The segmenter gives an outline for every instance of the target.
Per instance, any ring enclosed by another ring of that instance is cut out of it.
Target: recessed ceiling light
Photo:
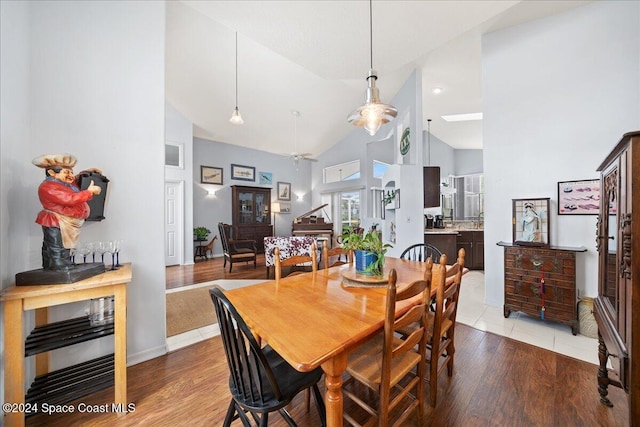
[[[481,113],[473,113],[463,114],[451,115],[441,116],[445,121],[450,122],[461,121],[482,120],[483,116],[483,113],[479,112]]]
[[[439,87],[436,87],[432,89],[432,93],[437,95],[438,94],[442,93],[443,91],[443,89]]]

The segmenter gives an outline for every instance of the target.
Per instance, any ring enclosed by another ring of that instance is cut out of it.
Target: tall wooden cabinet
[[[640,131],[626,133],[614,149],[599,167],[601,192],[599,217],[597,225],[598,275],[598,294],[594,302],[594,314],[598,326],[599,348],[598,388],[601,402],[611,407],[607,389],[610,384],[623,388],[629,394],[629,426],[640,426]],[[607,369],[607,362],[611,363],[612,369]]]
[[[232,224],[237,227],[238,235],[233,237],[237,239],[250,239],[255,240],[257,249],[259,253],[264,253],[264,237],[273,236],[273,227],[271,223],[271,188],[243,186],[231,186],[232,190]]]

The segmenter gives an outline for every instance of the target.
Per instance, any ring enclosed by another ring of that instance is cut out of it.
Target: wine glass
[[[124,241],[122,240],[115,240],[115,246],[116,262],[115,267],[117,268],[122,266],[119,262],[119,253],[121,248]]]
[[[94,254],[94,263],[95,261],[95,256],[96,254],[101,256],[101,261],[104,265],[104,259],[105,247],[104,242],[100,241],[96,241],[92,243]]]
[[[77,253],[83,256],[83,263],[86,263],[86,259],[89,254],[91,254],[92,250],[88,243],[80,243],[77,247]]]
[[[109,240],[104,242],[106,252],[110,254],[112,258],[112,262],[110,270],[115,270],[117,269],[115,261],[115,256],[117,244],[117,241],[113,240]]]

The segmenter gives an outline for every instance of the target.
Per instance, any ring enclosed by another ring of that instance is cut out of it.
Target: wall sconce
[[[297,197],[297,201],[304,201],[304,193],[296,193]]]
[[[206,188],[207,194],[207,196],[216,197],[217,188],[208,187]]]

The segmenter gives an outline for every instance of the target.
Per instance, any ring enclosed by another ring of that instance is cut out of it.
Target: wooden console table
[[[4,314],[5,404],[12,404],[21,410],[5,412],[5,421],[7,426],[25,426],[25,408],[29,409],[30,404],[25,405],[25,357],[34,354],[36,358],[36,378],[52,382],[47,351],[112,334],[114,335],[114,354],[74,366],[74,370],[88,364],[84,369],[90,375],[98,371],[95,364],[107,364],[113,367],[114,375],[108,375],[107,381],[97,386],[90,380],[86,381],[91,387],[79,388],[73,396],[67,396],[64,402],[68,402],[99,389],[114,385],[115,395],[112,407],[120,410],[118,414],[124,414],[127,407],[126,356],[126,285],[132,280],[131,264],[126,264],[119,269],[107,272],[77,282],[66,284],[23,286],[12,286],[0,291],[0,301],[4,301]],[[111,296],[113,295],[115,303],[113,324],[104,325],[100,330],[90,326],[88,317],[55,323],[56,327],[67,327],[72,323],[80,324],[73,333],[57,340],[51,339],[46,340],[46,345],[31,350],[27,348],[23,334],[24,312],[28,310],[36,310],[36,329],[47,334],[48,307],[68,303]],[[66,370],[55,371],[55,375]],[[62,403],[59,399],[56,404]]]

